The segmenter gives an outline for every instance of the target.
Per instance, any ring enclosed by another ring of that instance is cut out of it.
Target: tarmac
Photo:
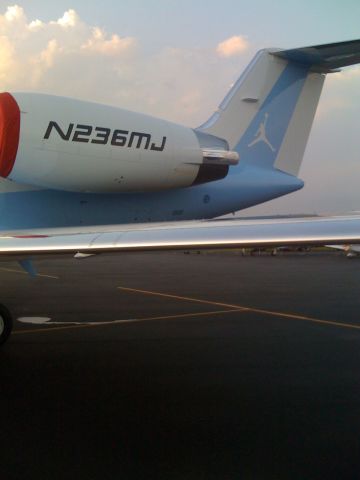
[[[264,255],[251,257],[229,252],[190,253],[164,253],[104,255],[78,260],[66,257],[34,262],[40,275],[32,279],[14,263],[0,263],[1,300],[12,312],[16,320],[12,337],[0,351],[0,475],[3,480],[34,479],[197,479],[356,479],[360,470],[360,259],[348,259],[341,253],[288,253],[273,257]]]

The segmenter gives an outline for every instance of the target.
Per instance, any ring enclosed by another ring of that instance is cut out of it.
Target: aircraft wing
[[[331,245],[360,243],[360,216],[349,215],[333,217],[271,218],[243,219],[238,218],[198,221],[116,225],[103,227],[83,227],[45,230],[18,231],[3,233],[0,237],[0,257],[24,258],[47,254],[121,252],[202,249],[224,249],[248,247],[269,247],[285,245]]]

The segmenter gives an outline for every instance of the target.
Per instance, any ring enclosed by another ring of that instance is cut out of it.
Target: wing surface
[[[226,249],[248,247],[268,247],[286,245],[310,245],[355,244],[360,243],[360,216],[350,216],[289,218],[233,219],[147,224],[136,225],[132,224],[101,227],[83,227],[47,230],[17,231],[5,233],[0,236],[0,257],[20,257],[81,252],[86,253],[175,250],[192,249]]]

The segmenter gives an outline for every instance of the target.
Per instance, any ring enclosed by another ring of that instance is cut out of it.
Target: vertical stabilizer
[[[226,139],[231,150],[238,151],[240,158],[240,165],[246,163],[266,168],[276,168],[295,176],[299,170],[325,77],[324,73],[314,71],[311,65],[296,62],[278,56],[276,50],[261,50],[256,56],[229,92],[214,114],[199,130]]]

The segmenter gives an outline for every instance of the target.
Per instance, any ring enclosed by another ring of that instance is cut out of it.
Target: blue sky
[[[360,38],[360,2],[353,0],[274,1],[208,0],[104,0],[97,2],[74,0],[51,2],[44,0],[19,0],[15,2],[0,0],[0,89],[12,91],[38,91],[94,100],[148,113],[195,127],[208,117],[258,49],[266,47],[288,48]],[[278,200],[256,209],[255,213],[360,210],[360,152],[358,141],[360,130],[360,70],[356,68],[327,79],[300,175],[306,182],[306,189],[285,200]],[[231,51],[229,55],[219,55],[218,45],[232,37],[240,38],[242,47]]]
[[[87,23],[99,25],[111,31],[127,35],[134,35],[144,41],[151,48],[157,48],[162,45],[206,47],[212,41],[217,43],[222,39],[235,34],[247,35],[259,46],[267,45],[269,41],[273,46],[290,47],[304,44],[323,43],[357,38],[359,34],[360,2],[356,0],[254,0],[250,1],[234,0],[103,0],[101,2],[85,0],[72,0],[52,2],[45,0],[17,1],[17,4],[23,6],[31,19],[52,20],[61,16],[64,11],[72,8],[78,11]],[[0,4],[3,8],[10,4],[2,0]]]

